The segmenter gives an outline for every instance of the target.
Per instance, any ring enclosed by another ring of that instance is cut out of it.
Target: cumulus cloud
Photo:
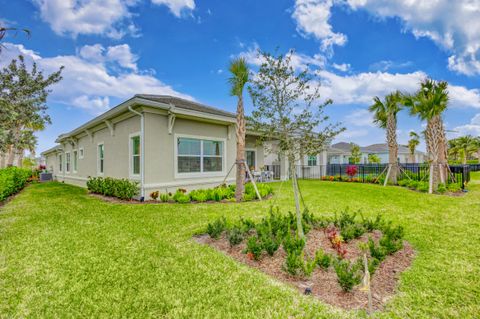
[[[297,24],[297,29],[302,35],[307,36],[312,35],[316,38],[321,41],[321,48],[325,51],[330,51],[334,45],[343,46],[347,41],[346,35],[334,32],[329,20],[331,16],[331,9],[334,3],[334,0],[296,0],[294,10],[292,16],[295,20]]]
[[[109,103],[112,98],[126,99],[131,97],[135,94],[143,93],[172,95],[189,99],[194,99],[186,94],[178,92],[150,74],[138,74],[135,59],[129,59],[128,53],[125,58],[117,52],[119,51],[131,53],[127,44],[105,48],[98,45],[82,47],[77,55],[65,55],[50,57],[43,57],[21,45],[6,43],[2,55],[0,66],[2,66],[20,53],[25,56],[28,63],[36,62],[46,73],[54,72],[64,65],[63,80],[56,84],[51,95],[51,99],[57,102],[84,109],[93,114],[101,113],[110,107]],[[117,67],[109,67],[114,63]],[[118,51],[118,47],[123,48]]]
[[[453,129],[453,132],[452,137],[455,137],[467,135],[480,136],[480,113],[478,113],[471,119],[470,123],[463,125],[458,126]]]
[[[374,127],[373,118],[373,113],[371,112],[367,109],[356,109],[351,112],[351,113],[346,116],[345,115],[344,123],[349,125],[347,126],[361,126]]]
[[[74,37],[78,36],[79,34],[102,35],[115,39],[119,39],[128,34],[134,36],[138,36],[139,30],[132,21],[132,17],[131,8],[136,6],[141,2],[138,0],[33,0],[34,4],[38,7],[41,19],[50,25],[53,31],[60,35],[68,35]],[[166,5],[175,16],[180,17],[182,10],[193,10],[195,6],[194,0],[151,0],[153,4],[162,5]]]
[[[417,1],[407,0],[296,0],[293,16],[297,24],[298,31],[305,35],[311,35],[322,41],[322,48],[330,48],[334,45],[344,45],[347,39],[345,35],[334,31],[329,21],[331,16],[331,10],[334,5],[346,7],[353,10],[365,10],[375,17],[384,18],[398,17],[404,24],[405,31],[411,32],[417,37],[427,37],[451,54],[448,60],[448,66],[451,70],[468,75],[480,75],[480,69],[480,18],[480,2],[472,0],[421,0]]]
[[[348,71],[351,67],[351,65],[346,63],[339,64],[335,63],[333,63],[332,66],[334,69],[344,72]]]
[[[195,9],[195,4],[194,0],[152,0],[152,3],[159,5],[166,5],[175,16],[180,17],[182,12],[185,11],[190,11]]]

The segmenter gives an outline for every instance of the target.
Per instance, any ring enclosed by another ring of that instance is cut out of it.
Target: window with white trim
[[[139,135],[135,135],[130,137],[131,162],[131,175],[140,175],[141,155],[141,148],[140,137]]]
[[[104,172],[104,144],[98,144],[97,156],[98,162],[97,171],[99,174],[103,174]]]
[[[308,158],[307,165],[310,166],[317,166],[317,156],[308,156]]]
[[[78,169],[78,152],[79,151],[75,150],[73,152],[73,172],[76,173]]]
[[[70,152],[66,152],[65,155],[65,164],[66,172],[69,173],[70,173],[71,157],[71,156]]]
[[[79,159],[83,159],[84,157],[84,150],[85,149],[81,148],[79,150]]]
[[[220,172],[223,170],[224,142],[215,140],[201,139],[183,137],[179,137],[177,140],[177,171],[179,174],[186,173],[199,173]]]
[[[62,154],[59,154],[58,157],[58,164],[59,172],[62,172],[63,170],[63,158]]]

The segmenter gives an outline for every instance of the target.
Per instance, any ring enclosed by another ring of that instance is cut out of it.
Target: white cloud
[[[86,45],[80,48],[79,53],[80,56],[86,60],[97,62],[101,62],[104,60],[104,56],[103,56],[105,49],[101,44],[95,44],[93,45]]]
[[[334,63],[333,62],[332,67],[340,71],[345,72],[349,70],[350,70],[351,66],[350,64],[344,63],[340,64]]]
[[[409,31],[417,37],[427,37],[451,54],[448,60],[448,66],[451,70],[468,75],[480,75],[480,23],[480,1],[476,0],[371,0],[296,0],[293,16],[297,24],[297,30],[304,35],[311,35],[322,41],[322,49],[331,49],[333,45],[343,46],[346,42],[347,38],[344,34],[335,32],[329,21],[331,16],[331,10],[334,5],[347,7],[354,10],[365,10],[376,17],[383,18],[399,17],[404,24],[405,31]]]
[[[183,10],[185,10],[190,11],[195,9],[195,4],[194,0],[152,0],[152,3],[159,5],[166,5],[175,16],[180,17]]]
[[[76,38],[79,34],[96,35],[103,35],[115,39],[119,39],[128,34],[135,37],[139,35],[139,30],[132,21],[132,14],[130,9],[140,3],[140,0],[33,0],[34,4],[39,8],[41,19],[50,25],[53,31],[60,35],[69,35]],[[151,0],[152,3],[159,5],[166,5],[175,16],[180,17],[183,10],[192,10],[196,7],[194,0]]]
[[[333,32],[331,24],[329,22],[331,15],[331,8],[334,4],[334,0],[296,0],[294,11],[292,17],[296,20],[297,26],[297,30],[304,36],[312,35],[321,41],[321,48],[325,51],[330,51],[333,45],[343,46],[347,42],[347,38],[344,34]]]
[[[119,55],[113,54],[109,56],[108,52],[113,46],[103,50],[98,46],[82,47],[77,55],[64,55],[52,57],[42,57],[36,53],[26,49],[21,45],[5,43],[5,48],[2,52],[2,58],[0,66],[4,65],[14,57],[21,53],[26,56],[26,60],[31,63],[33,60],[47,73],[53,72],[65,65],[62,75],[64,79],[54,86],[50,100],[85,109],[94,114],[98,114],[108,109],[111,98],[126,99],[136,94],[144,93],[172,95],[189,99],[194,99],[189,96],[178,92],[150,74],[140,74],[131,70],[137,67],[133,60],[122,60]],[[111,68],[110,64],[116,62],[121,68]],[[96,58],[100,57],[100,60],[91,61],[92,56]]]
[[[480,1],[474,0],[421,0],[417,1],[409,0],[345,0],[352,9],[363,9],[379,17],[398,17],[405,23],[405,29],[410,31],[417,37],[427,37],[452,54],[448,62],[449,68],[458,72],[470,75],[480,74],[480,32]]]
[[[106,54],[107,60],[115,61],[122,67],[130,69],[136,71],[137,69],[136,61],[138,60],[138,57],[131,52],[129,45],[125,44],[114,46],[109,47]]]
[[[349,126],[363,126],[374,127],[373,120],[373,114],[367,109],[356,109],[346,116],[343,122]]]
[[[480,136],[480,113],[478,113],[471,119],[470,123],[464,125],[458,126],[454,128],[452,133],[450,134],[453,139],[455,137],[467,135]]]

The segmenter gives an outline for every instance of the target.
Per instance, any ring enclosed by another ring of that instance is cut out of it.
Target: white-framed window
[[[225,150],[225,146],[226,140],[218,138],[205,137],[182,135],[175,135],[175,173],[176,177],[214,176],[218,176],[222,175],[225,169],[225,161],[226,157]]]
[[[78,152],[77,150],[73,150],[73,172],[76,173],[77,173],[78,169]]]
[[[246,163],[251,171],[256,169],[256,151],[254,150],[247,149],[245,152],[245,157]]]
[[[63,172],[63,158],[62,154],[58,154],[58,164],[59,172]]]
[[[81,159],[85,158],[84,157],[84,148],[79,148],[78,158]]]
[[[66,173],[70,173],[71,165],[71,154],[70,152],[66,152],[65,155],[65,165]]]
[[[308,156],[307,165],[310,166],[317,166],[317,156]]]
[[[97,174],[102,175],[103,175],[104,171],[104,151],[105,153],[104,147],[104,143],[102,142],[97,145]]]
[[[130,176],[134,177],[138,177],[140,176],[141,168],[141,142],[140,133],[136,132],[138,133],[134,133],[129,136],[129,143],[130,165]]]

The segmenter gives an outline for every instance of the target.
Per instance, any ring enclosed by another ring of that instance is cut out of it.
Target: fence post
[[[365,167],[366,166],[362,165],[362,182],[365,183]]]

